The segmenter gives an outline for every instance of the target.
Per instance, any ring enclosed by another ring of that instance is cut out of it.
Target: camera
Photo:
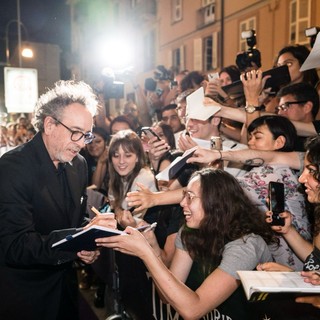
[[[119,81],[111,81],[108,79],[104,79],[103,93],[104,99],[108,100],[109,99],[120,99],[124,98],[124,83]]]
[[[154,79],[157,80],[172,80],[173,76],[172,72],[164,67],[163,65],[158,65],[156,68],[155,72],[154,70]]]
[[[256,35],[255,30],[250,30],[246,31],[243,31],[241,34],[242,39],[246,39],[247,44],[249,48],[248,49],[248,50],[242,53],[239,53],[236,58],[236,63],[240,71],[243,72],[250,68],[250,69],[256,66],[256,67],[260,68],[261,66],[261,56],[260,51],[256,49]]]
[[[153,92],[157,90],[157,81],[164,81],[168,80],[172,81],[173,79],[173,74],[170,70],[166,69],[163,65],[158,65],[156,68],[155,72],[154,70],[154,77],[152,78],[146,78],[145,81],[144,86],[145,90]],[[160,93],[159,91],[155,93],[159,94],[158,95],[159,97],[162,93],[163,92]]]
[[[310,39],[310,44],[311,48],[313,48],[318,32],[319,34],[320,28],[320,27],[311,27],[306,29],[305,28],[305,33],[306,37],[309,37]]]
[[[94,89],[98,93],[102,93],[104,97],[104,99],[108,100],[111,99],[120,99],[124,98],[124,83],[120,81],[115,81],[115,75],[114,71],[110,68],[104,68],[101,73],[101,83],[100,85],[96,85]]]
[[[157,82],[152,78],[146,78],[144,84],[144,86],[145,90],[153,92],[156,90],[157,86]]]

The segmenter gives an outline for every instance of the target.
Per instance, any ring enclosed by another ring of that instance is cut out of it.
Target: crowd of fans
[[[310,303],[301,305],[292,300],[288,307],[281,308],[279,304],[269,309],[270,305],[250,308],[245,299],[236,270],[252,270],[301,271],[307,282],[320,286],[320,276],[313,271],[320,271],[319,216],[317,205],[320,201],[320,139],[316,136],[320,131],[318,75],[316,69],[299,72],[300,67],[310,53],[306,46],[296,45],[280,49],[274,67],[287,65],[291,81],[282,85],[276,92],[265,86],[268,77],[263,77],[261,70],[252,65],[241,73],[235,65],[226,66],[213,78],[207,73],[185,70],[174,74],[163,66],[157,66],[154,78],[146,79],[144,87],[134,82],[135,100],[129,100],[123,106],[121,114],[106,117],[102,92],[97,93],[100,99],[100,109],[95,117],[94,138],[81,152],[88,165],[88,204],[101,208],[108,203],[115,214],[119,229],[126,230],[130,236],[100,242],[104,250],[116,249],[115,262],[118,269],[121,301],[128,316],[134,319],[174,319],[176,312],[185,319],[198,319],[218,314],[229,319],[255,319],[268,313],[277,319],[315,319],[319,316],[320,296],[301,298],[296,301]],[[89,288],[95,278],[100,288],[96,294],[96,305],[102,307],[110,296],[103,294],[115,285],[109,278],[110,268],[102,267],[111,263],[111,256],[107,254],[92,266],[84,269],[79,280],[79,288]],[[1,148],[10,148],[29,141],[36,132],[25,115],[20,115],[16,120],[1,126]],[[284,226],[270,226],[273,217],[268,210],[268,185],[270,181],[283,182],[285,190]],[[160,174],[185,151],[197,146],[197,150],[185,166],[173,177],[166,179]],[[227,93],[226,86],[241,80],[244,95],[236,96]],[[222,150],[209,150],[211,136],[222,138]],[[158,226],[153,230],[141,234],[133,228],[155,222]],[[196,102],[192,99],[199,92],[203,92],[203,100]],[[216,169],[219,162],[223,161],[223,169]]]
[[[1,125],[0,143],[0,147],[4,149],[4,151],[24,143],[28,141],[33,137],[36,132],[30,120],[23,114],[15,114],[11,116],[11,122],[4,121]]]

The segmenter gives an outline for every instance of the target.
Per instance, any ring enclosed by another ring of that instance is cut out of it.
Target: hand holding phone
[[[150,139],[154,137],[157,137],[158,142],[159,141],[162,139],[149,127],[143,127],[141,128],[141,132],[143,132],[149,140]]]
[[[268,188],[269,204],[269,209],[272,213],[272,220],[271,225],[276,226],[283,226],[285,225],[285,221],[284,219],[280,217],[280,213],[284,212],[285,208],[284,207],[284,185],[283,183],[270,181],[269,184]]]
[[[209,73],[208,75],[208,78],[209,82],[213,82],[214,80],[219,79],[219,73],[217,72],[213,73]]]

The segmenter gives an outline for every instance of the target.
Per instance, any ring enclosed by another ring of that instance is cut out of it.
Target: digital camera
[[[241,35],[242,39],[246,39],[247,44],[249,48],[248,49],[248,50],[242,53],[239,53],[236,58],[236,63],[238,67],[241,72],[245,72],[246,70],[256,66],[256,67],[260,68],[261,66],[261,56],[260,52],[256,47],[256,35],[255,30],[251,30],[247,31],[243,31]]]

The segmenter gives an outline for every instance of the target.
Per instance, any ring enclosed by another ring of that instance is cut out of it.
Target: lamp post
[[[28,51],[28,53],[24,54],[21,50],[21,26],[22,26],[25,32],[27,38],[28,40],[28,32],[25,26],[21,21],[20,10],[20,0],[17,0],[17,19],[10,20],[7,24],[6,27],[5,33],[6,53],[6,65],[9,66],[10,62],[10,58],[9,37],[9,28],[12,23],[16,22],[17,24],[18,44],[18,51],[19,67],[22,67],[22,56],[24,56],[30,58],[33,56],[33,52],[30,48],[23,49]]]
[[[20,69],[22,65],[21,50],[21,23],[20,6],[20,0],[17,0],[17,21],[18,39],[18,50],[19,64]]]

